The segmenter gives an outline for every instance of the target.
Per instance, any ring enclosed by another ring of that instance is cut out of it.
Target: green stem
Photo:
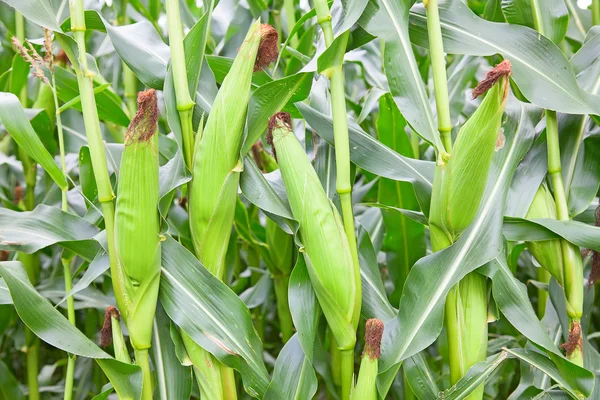
[[[545,313],[546,306],[548,298],[548,292],[540,287],[538,291],[537,315],[540,320],[544,317]],[[537,268],[538,281],[544,283],[549,283],[551,276],[547,270],[543,268]]]
[[[66,178],[67,175],[64,140],[64,135],[56,88],[55,76],[53,72],[53,68],[51,68],[52,90],[58,134],[60,159],[61,161],[61,169]],[[66,375],[65,380],[64,400],[72,400],[73,382],[74,384],[75,356],[70,354],[68,356]],[[70,267],[71,258],[61,258],[64,273],[65,293],[69,293],[72,288],[72,279]],[[67,308],[68,318],[72,325],[76,325],[74,304],[74,300],[71,295],[67,300]],[[61,210],[68,213],[68,201],[67,199],[68,187],[64,187],[61,191]]]
[[[592,16],[593,24],[596,25],[600,25],[600,0],[592,0]]]
[[[561,245],[565,282],[565,288],[567,312],[572,328],[575,324],[579,324],[583,311],[584,284],[583,279],[583,270],[581,256],[578,248],[565,240],[560,240]],[[557,218],[560,220],[570,220],[566,195],[562,177],[557,117],[555,111],[545,110],[548,159],[548,173],[552,182],[554,198],[557,212]],[[583,355],[581,349],[578,349],[567,357],[579,365],[583,365]]]
[[[39,369],[38,365],[39,361],[39,352],[40,344],[39,340],[29,328],[25,327],[26,353],[27,377],[27,381],[29,392],[29,400],[40,400],[39,386],[38,381],[38,373]]]
[[[403,366],[403,374],[404,388],[403,386],[404,392],[403,390],[404,396],[404,400],[415,400],[417,399],[410,386],[409,383],[405,368]]]
[[[123,76],[124,94],[130,118],[136,114],[137,108],[137,79],[135,75],[125,62],[122,62]],[[128,1],[126,0],[122,0],[119,12],[119,16],[117,20],[118,24],[122,26],[127,24],[128,20],[126,12]]]
[[[65,379],[65,385],[64,400],[72,400],[73,396],[72,395],[74,383],[75,360],[74,356],[70,355],[68,357],[66,374]]]
[[[344,228],[348,241],[353,260],[356,285],[354,321],[356,327],[360,313],[362,294],[360,276],[360,271],[357,248],[352,203],[352,185],[350,163],[350,155],[346,104],[343,71],[342,67],[343,57],[339,65],[334,67],[329,70],[335,150],[336,164],[336,189],[340,199]],[[354,345],[352,349],[342,350],[341,363],[342,400],[348,400],[353,386],[353,357]],[[326,0],[316,0],[314,4],[318,20],[323,32],[326,46],[330,47],[334,40],[330,11]],[[340,47],[345,48],[348,38],[349,32],[345,32],[342,36]],[[351,369],[348,364],[349,355],[343,353],[352,353]]]
[[[181,331],[181,336],[188,355],[194,366],[194,371],[198,384],[202,398],[218,400],[224,400],[222,378],[218,360],[208,352],[203,349],[194,342],[192,338],[187,335],[184,331]]]
[[[287,25],[288,35],[289,35],[296,23],[295,12],[295,4],[294,0],[284,0],[283,5],[283,10],[285,14]],[[290,40],[289,44],[295,49],[297,48],[298,44],[298,39],[296,34]]]
[[[341,360],[341,365],[342,395],[341,399],[350,399],[350,396],[353,389],[354,371],[354,348],[350,349],[342,349],[340,352]]]
[[[83,0],[71,0],[69,4],[71,17],[71,28],[79,50],[79,60],[72,60],[73,64],[78,62],[77,75],[85,128],[98,192],[98,197],[102,207],[107,237],[109,258],[114,292],[118,307],[125,316],[131,303],[126,287],[127,282],[125,274],[117,262],[114,239],[114,196],[107,167],[105,151],[98,115],[94,93],[93,80],[93,72],[88,69],[85,37],[86,29]]]
[[[237,400],[237,391],[234,373],[233,369],[228,367],[221,363],[218,364],[220,368],[222,385],[223,397],[226,400]]]
[[[192,120],[194,103],[189,92],[184,46],[183,28],[180,15],[179,0],[167,0],[166,3],[169,40],[171,59],[171,67],[176,97],[176,102],[181,124],[182,132],[184,159],[188,168],[191,170],[192,166],[194,143],[194,136],[192,124]]]
[[[424,2],[427,12],[427,22],[431,61],[435,93],[437,115],[438,121],[438,128],[442,142],[447,152],[452,151],[451,127],[451,123],[445,58],[441,30],[439,13],[437,0],[429,0]]]
[[[26,353],[27,381],[30,400],[39,400],[40,398],[38,379],[39,363],[39,356],[40,340],[25,326]],[[19,148],[19,156],[23,163],[26,185],[25,204],[28,211],[35,209],[35,201],[36,165],[23,150]],[[18,255],[25,268],[28,276],[34,286],[37,282],[37,276],[39,268],[39,261],[36,255],[22,253]],[[25,39],[25,23],[23,15],[15,10],[15,29],[17,38],[23,43]],[[28,101],[27,90],[27,85],[25,85],[19,94],[20,102],[25,109]]]
[[[69,353],[67,363],[67,367],[65,379],[65,385],[64,400],[72,400],[72,394],[74,378],[75,356]],[[70,259],[63,258],[61,261],[63,266],[65,286],[65,292],[68,293],[72,290],[72,279],[70,265]],[[69,322],[74,326],[76,325],[74,303],[73,296],[69,296],[66,301],[67,303],[67,313]]]
[[[278,315],[283,342],[286,343],[293,335],[294,331],[294,327],[289,305],[288,293],[289,281],[289,275],[274,276],[274,284],[277,306]]]
[[[153,391],[152,374],[149,363],[149,354],[148,349],[141,349],[139,350],[134,348],[136,366],[137,364],[142,370],[143,375],[142,396],[142,400],[152,400],[153,396]]]

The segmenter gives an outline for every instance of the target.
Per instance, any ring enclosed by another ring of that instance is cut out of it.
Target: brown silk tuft
[[[363,357],[366,355],[373,359],[379,359],[381,350],[381,341],[384,329],[384,325],[382,321],[378,319],[370,319],[366,322],[365,345],[363,352]]]
[[[150,140],[157,131],[159,112],[157,102],[157,97],[155,89],[150,89],[138,93],[138,111],[131,121],[127,130],[125,142],[144,142]]]
[[[100,346],[105,347],[109,346],[112,342],[112,323],[111,318],[115,318],[116,320],[120,320],[120,315],[117,309],[113,306],[106,307],[103,326],[101,330],[100,341]]]
[[[491,70],[486,76],[477,86],[472,93],[472,98],[474,99],[478,97],[484,93],[492,87],[500,78],[511,75],[512,67],[510,60],[504,60]]]
[[[254,72],[258,71],[266,67],[273,62],[277,60],[278,54],[278,33],[270,24],[261,24],[261,39],[254,67]]]

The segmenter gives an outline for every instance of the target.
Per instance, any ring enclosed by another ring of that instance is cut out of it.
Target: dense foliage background
[[[207,122],[218,92],[253,22],[259,19],[278,30],[279,59],[253,74],[249,104],[229,104],[231,112],[247,117],[236,171],[240,180],[222,282],[196,259],[188,212],[191,172],[176,93],[178,74],[173,72],[166,3],[159,0],[84,1],[88,68],[81,68],[67,0],[4,0],[0,4],[0,380],[0,399],[34,398],[36,375],[42,399],[69,398],[64,384],[74,361],[73,399],[108,398],[115,388],[121,398],[141,399],[141,368],[116,359],[116,344],[98,348],[106,308],[115,304],[101,194],[83,114],[87,106],[78,85],[82,69],[92,81],[111,186],[119,199],[120,164],[126,130],[136,111],[137,91],[156,88],[160,113],[158,121],[159,200],[162,258],[159,296],[150,353],[156,399],[184,399],[201,396],[180,331],[236,372],[238,397],[271,399],[340,398],[333,337],[315,295],[308,269],[290,234],[298,233],[298,217],[291,212],[284,183],[264,135],[270,117],[281,110],[291,113],[294,132],[310,158],[326,194],[342,212],[337,188],[330,78],[342,64],[352,169],[352,196],[362,287],[362,304],[355,363],[358,374],[366,318],[385,321],[377,386],[380,399],[464,399],[485,381],[484,399],[525,399],[600,398],[600,300],[593,285],[600,274],[600,232],[597,213],[600,172],[600,27],[600,5],[570,0],[440,0],[439,15],[447,66],[448,101],[453,139],[483,101],[472,97],[472,90],[502,59],[512,62],[510,91],[484,193],[469,227],[445,250],[432,251],[429,224],[436,158],[445,151],[439,135],[427,14],[423,3],[407,0],[335,0],[330,4],[335,41],[327,45],[311,2],[303,0],[179,1],[187,82],[194,101],[192,123],[195,133]],[[443,317],[446,295],[461,279],[474,273],[484,277],[488,336],[486,360],[474,365],[458,383],[451,382],[448,341]],[[560,242],[569,243],[583,259],[582,367],[565,355],[572,323],[567,316],[564,286],[548,274],[532,254],[532,243]],[[555,193],[552,172],[562,175],[569,218],[531,216],[528,212],[540,185]],[[561,171],[548,171],[547,115],[557,116]],[[59,121],[64,133],[66,180],[60,169]],[[47,44],[51,36],[54,63],[50,69]],[[45,60],[22,58],[33,49]],[[285,323],[284,313],[290,312],[294,327]],[[66,189],[66,205],[62,204],[61,189]],[[75,313],[68,316],[69,298]]]

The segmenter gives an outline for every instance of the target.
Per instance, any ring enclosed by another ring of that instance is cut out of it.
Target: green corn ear
[[[118,261],[126,276],[127,298],[127,310],[121,310],[126,322],[132,344],[136,350],[150,349],[152,329],[159,287],[161,260],[158,206],[159,196],[159,188],[158,137],[157,133],[158,111],[155,91],[151,89],[138,95],[138,111],[127,131],[121,162],[115,220],[115,238]]]
[[[528,249],[542,267],[546,270],[558,281],[560,285],[564,285],[563,260],[560,239],[549,240],[534,242],[527,242]],[[544,218],[557,219],[556,208],[554,198],[544,183],[539,188],[526,215],[526,219],[535,219]]]
[[[442,220],[448,232],[456,238],[471,224],[478,210],[486,185],[497,141],[501,128],[501,120],[504,110],[509,87],[508,76],[510,72],[510,62],[506,60],[495,67],[473,92],[475,97],[489,88],[488,92],[481,104],[460,130],[449,160],[444,171],[442,193]]]
[[[275,56],[277,51],[276,32],[268,25],[262,25],[257,21],[251,27],[217,95],[201,136],[196,142],[193,164],[193,177],[191,184],[189,203],[189,218],[194,247],[199,260],[216,276],[222,279],[224,271],[226,253],[234,217],[239,178],[242,167],[240,160],[240,150],[243,138],[247,107],[250,97],[252,75],[259,57],[266,57],[263,50],[259,55],[259,47],[272,47],[272,38],[275,33]]]
[[[301,240],[304,246],[302,250],[307,266],[311,281],[330,328],[340,349],[346,350],[354,347],[356,327],[358,323],[360,302],[358,291],[360,283],[360,273],[357,266],[353,263],[348,242],[338,211],[326,195],[317,175],[303,149],[291,129],[290,116],[286,113],[278,113],[269,122],[269,140],[274,147],[293,215],[298,222]]]
[[[365,344],[362,356],[359,373],[355,389],[351,397],[352,400],[378,400],[376,381],[378,372],[378,363],[380,356],[381,339],[384,328],[383,322],[378,319],[370,319],[366,321]]]

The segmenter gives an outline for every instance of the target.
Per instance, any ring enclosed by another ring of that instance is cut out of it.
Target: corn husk
[[[138,95],[138,112],[128,128],[121,163],[115,219],[115,241],[118,261],[126,276],[127,298],[127,310],[120,310],[125,319],[132,344],[137,349],[148,349],[151,345],[151,334],[158,293],[161,263],[158,204],[159,196],[159,183],[158,144],[157,129],[158,113],[155,90],[149,90]]]
[[[377,400],[378,398],[376,381],[378,373],[378,365],[380,354],[381,339],[384,328],[383,322],[378,319],[369,319],[366,323],[365,346],[363,351],[359,374],[356,385],[351,397],[352,400]]]
[[[269,129],[293,215],[299,223],[300,239],[304,246],[301,250],[305,259],[312,284],[329,326],[340,349],[354,348],[356,327],[358,322],[360,301],[357,294],[360,283],[360,272],[353,262],[339,212],[327,197],[316,173],[302,147],[291,130],[289,122],[289,114],[279,113],[271,119]]]
[[[549,240],[533,242],[526,242],[529,250],[543,269],[547,270],[561,285],[564,285],[563,264],[563,260],[560,239]],[[539,188],[526,215],[526,219],[535,219],[544,218],[557,219],[556,206],[552,195],[544,183]]]
[[[223,278],[225,258],[234,217],[239,178],[242,167],[240,160],[240,150],[243,139],[247,107],[250,98],[251,81],[260,43],[267,29],[270,35],[272,28],[256,22],[251,27],[217,95],[203,131],[197,134],[200,138],[196,142],[193,164],[193,174],[189,198],[189,218],[194,247],[199,260],[217,277]]]
[[[449,160],[443,172],[443,181],[441,191],[441,218],[447,232],[456,238],[469,226],[476,216],[487,182],[490,169],[498,138],[501,134],[501,121],[505,106],[508,92],[509,84],[507,76],[510,72],[510,64],[507,60],[495,68],[489,75],[494,75],[495,81],[484,80],[480,85],[486,88],[491,85],[486,96],[478,108],[460,130]],[[500,69],[505,75],[495,76],[492,72]]]

